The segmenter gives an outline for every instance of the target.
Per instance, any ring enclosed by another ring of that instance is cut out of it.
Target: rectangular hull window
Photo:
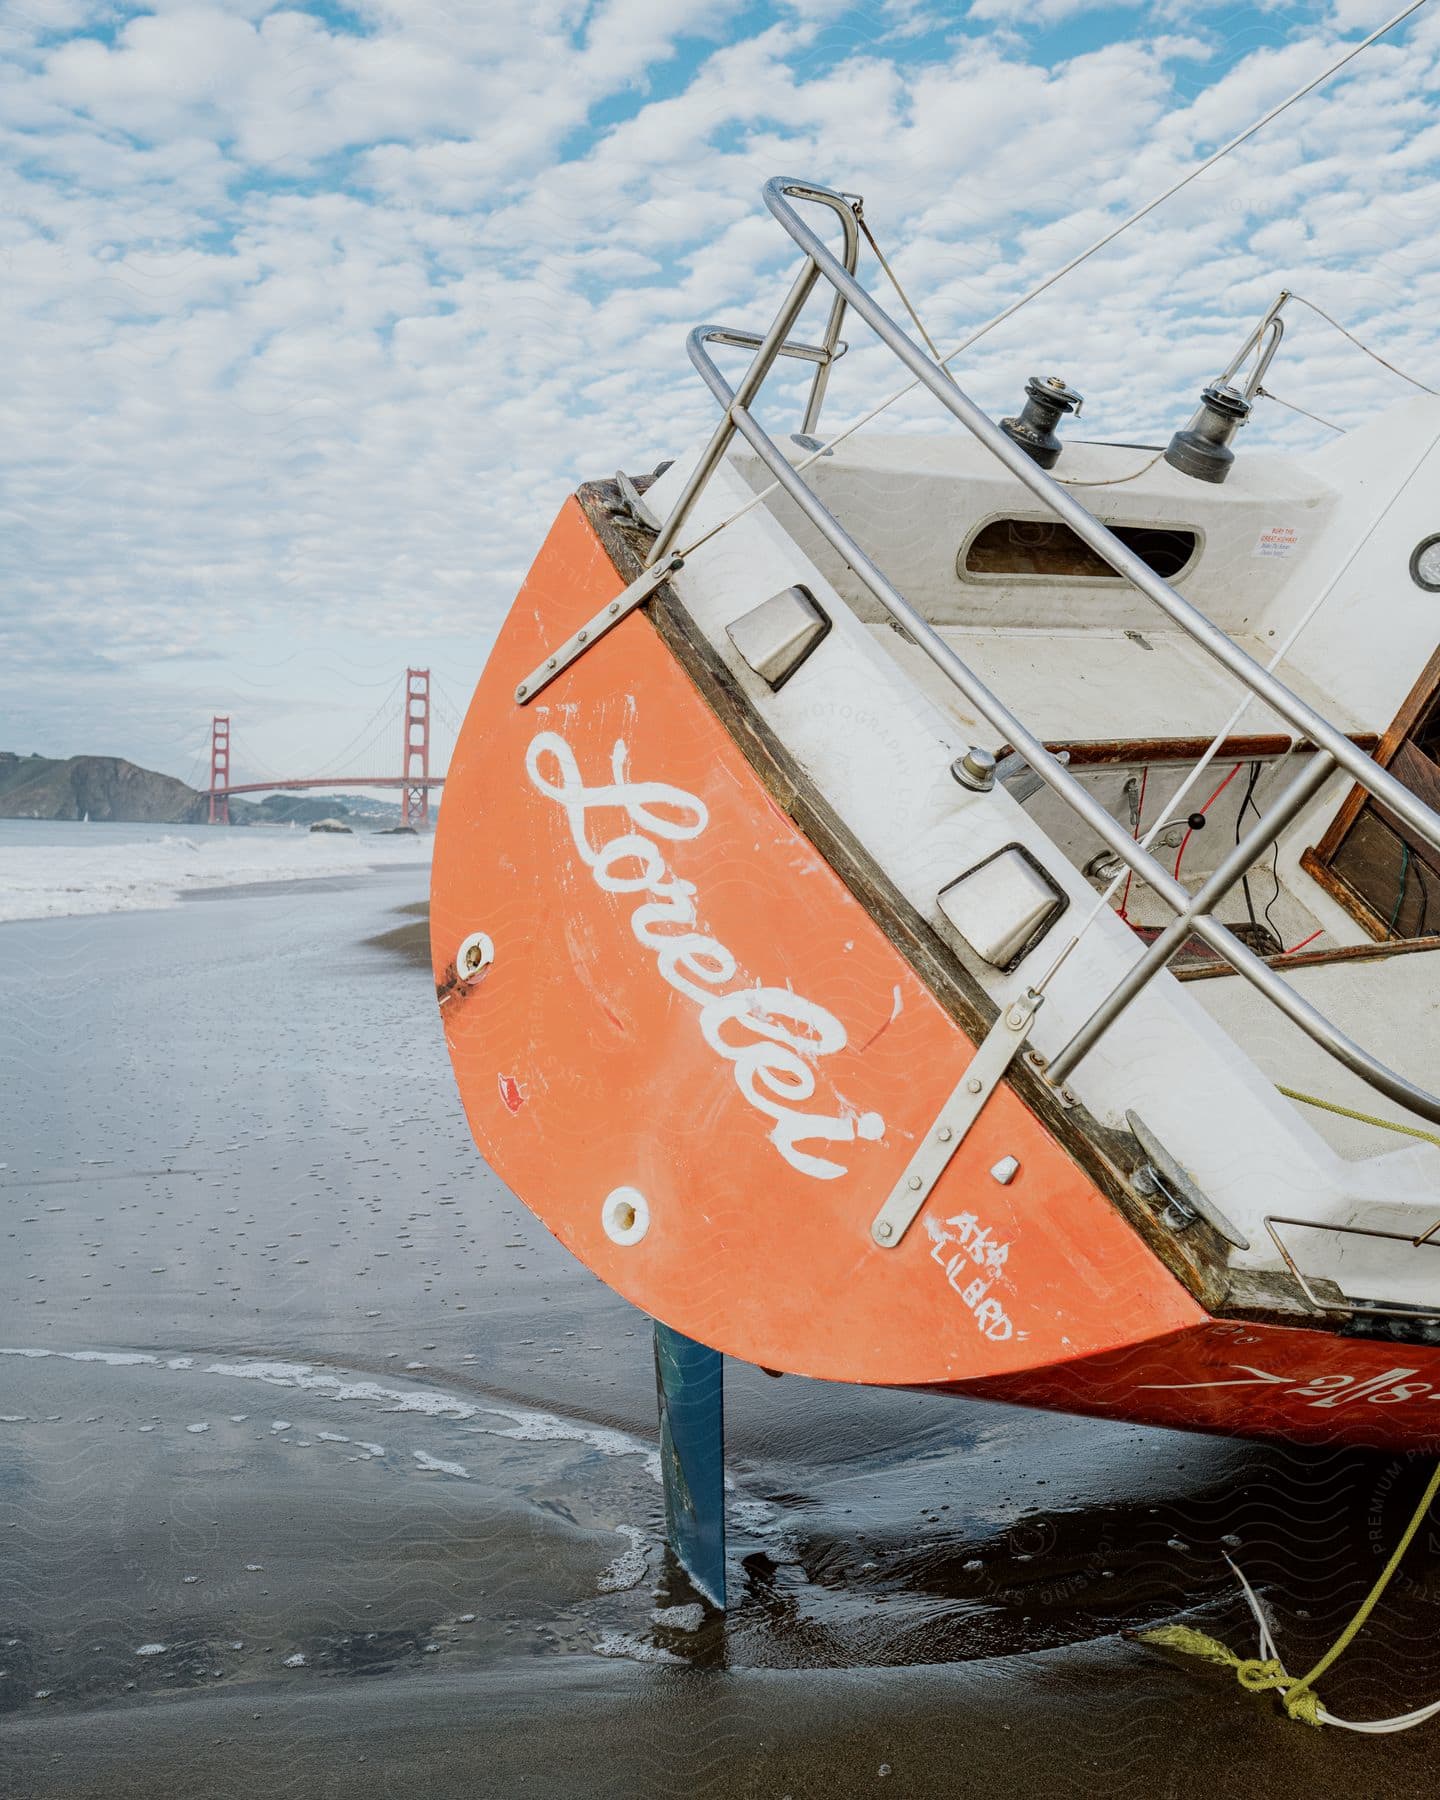
[[[1118,580],[1117,572],[1063,523],[1052,519],[999,518],[989,521],[974,534],[960,553],[958,571],[963,578],[980,579],[1028,578],[1054,580]],[[1173,580],[1193,564],[1198,546],[1197,533],[1188,529],[1116,524],[1109,527],[1120,541],[1163,579]]]

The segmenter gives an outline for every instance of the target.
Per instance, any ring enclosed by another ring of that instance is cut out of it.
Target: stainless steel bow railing
[[[646,557],[651,567],[672,550],[685,519],[738,432],[780,488],[966,700],[1097,836],[1178,915],[1048,1065],[1047,1079],[1059,1086],[1193,932],[1308,1036],[1370,1086],[1417,1115],[1440,1124],[1440,1099],[1382,1063],[1354,1041],[1226,928],[1211,910],[1336,772],[1344,771],[1425,841],[1440,851],[1440,817],[1242,649],[1147,565],[1016,444],[965,394],[947,368],[928,357],[858,281],[855,215],[846,196],[809,183],[775,177],[764,188],[765,203],[802,252],[805,262],[764,337],[713,325],[698,327],[688,338],[689,355],[724,414]],[[826,508],[749,409],[778,356],[785,355],[819,363],[804,422],[812,432],[847,307],[857,313],[924,387],[1061,521],[1316,751],[1253,830],[1246,834],[1193,896],[1141,845],[983,682]],[[790,342],[791,330],[821,276],[835,291],[824,343],[817,347]],[[830,208],[846,227],[843,259],[832,252],[790,203],[797,198]],[[706,347],[716,342],[753,346],[756,354],[737,387],[731,388]]]
[[[832,364],[840,353],[839,338],[847,303],[846,293],[838,283],[821,347],[787,345],[788,333],[811,295],[820,271],[808,257],[770,329],[763,338],[717,326],[708,328],[712,341],[753,345],[756,354],[732,401],[746,408],[754,398],[778,355],[785,354],[819,363],[811,387],[801,431],[810,434],[818,420]],[[645,560],[652,567],[673,547],[675,537],[698,496],[714,472],[734,436],[735,427],[727,413],[692,472]],[[806,183],[780,181],[779,186],[786,192],[832,208],[841,220],[844,233],[844,263],[830,257],[844,281],[856,286],[854,275],[858,260],[859,231],[856,214],[844,196]],[[773,181],[766,187],[766,196],[777,183]]]

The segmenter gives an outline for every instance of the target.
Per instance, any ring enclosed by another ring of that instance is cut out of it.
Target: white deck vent
[[[1068,898],[1025,848],[1014,843],[993,854],[941,890],[937,898],[943,916],[969,950],[989,965],[1008,972],[1042,939],[1068,904]]]
[[[776,692],[790,679],[830,630],[830,620],[808,589],[796,584],[777,593],[726,627],[728,637],[746,664]]]

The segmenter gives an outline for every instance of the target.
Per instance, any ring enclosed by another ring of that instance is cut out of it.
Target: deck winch
[[[1059,376],[1041,377],[1031,376],[1026,385],[1026,402],[1018,417],[1001,419],[1000,428],[1024,450],[1040,467],[1048,470],[1055,466],[1063,446],[1055,430],[1063,416],[1073,412],[1078,418],[1084,399]]]
[[[1182,473],[1213,484],[1224,483],[1235,459],[1230,445],[1235,433],[1249,418],[1252,408],[1249,399],[1229,381],[1221,379],[1207,385],[1202,392],[1200,405],[1186,427],[1173,435],[1164,454],[1165,462]]]

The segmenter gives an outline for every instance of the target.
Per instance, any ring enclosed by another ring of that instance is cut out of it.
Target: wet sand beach
[[[1307,1730],[1218,1670],[1138,1646],[1128,1632],[1181,1617],[1253,1653],[1228,1553],[1271,1606],[1290,1668],[1307,1669],[1345,1623],[1404,1526],[1429,1469],[1392,1458],[1241,1444],[918,1395],[843,1389],[728,1367],[732,1611],[723,1621],[700,1606],[664,1553],[648,1322],[575,1264],[481,1164],[460,1112],[421,955],[425,872],[420,867],[219,894],[169,910],[0,926],[5,1125],[0,1174],[0,1792],[12,1797],[365,1795],[1142,1796],[1434,1793],[1439,1724],[1387,1740]],[[1398,1713],[1440,1696],[1440,1536],[1425,1530],[1369,1631],[1321,1685],[1326,1704],[1348,1718]]]

